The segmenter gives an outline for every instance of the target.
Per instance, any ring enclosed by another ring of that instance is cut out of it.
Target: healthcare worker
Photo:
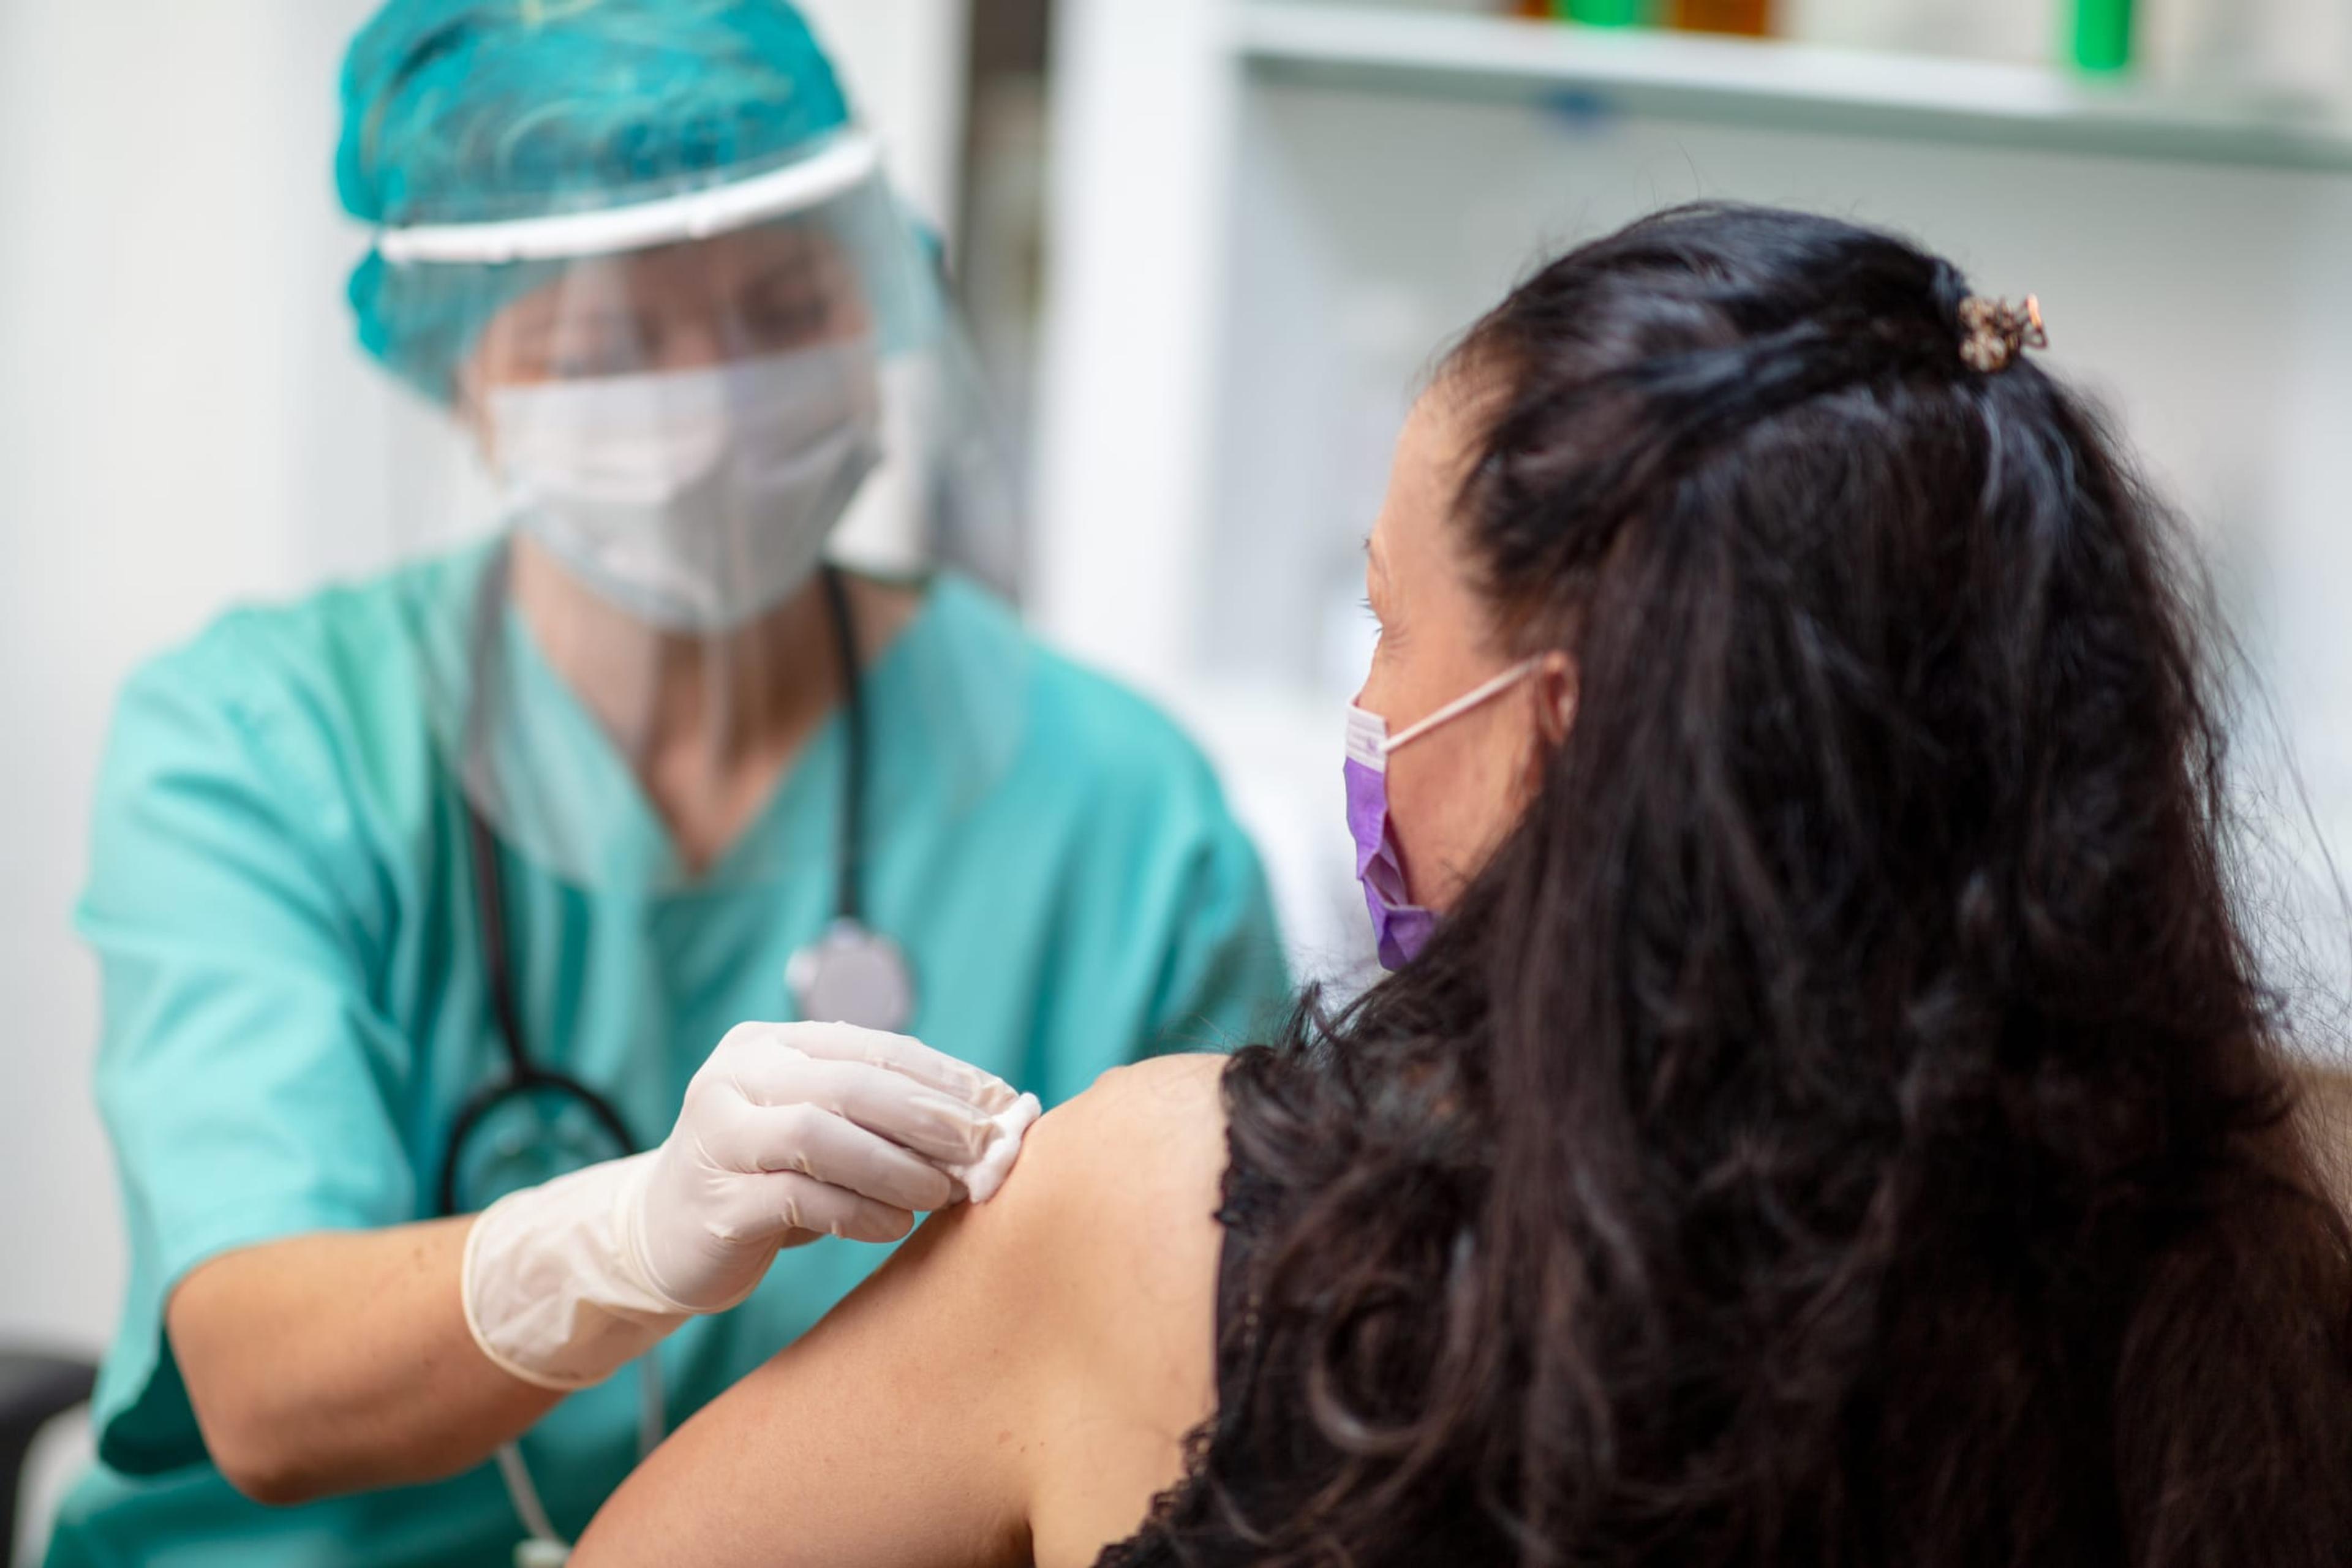
[[[130,682],[105,762],[82,924],[102,963],[105,1024],[97,1089],[117,1153],[132,1256],[126,1305],[96,1401],[100,1465],[68,1498],[48,1559],[53,1564],[490,1563],[552,1561],[648,1444],[799,1333],[870,1270],[916,1212],[986,1194],[1033,1110],[1008,1085],[1059,1100],[1121,1060],[1232,1037],[1282,996],[1286,984],[1260,869],[1200,756],[1148,706],[1030,642],[1003,602],[940,563],[1003,542],[933,247],[906,217],[809,28],[784,0],[394,0],[353,43],[343,80],[342,198],[379,235],[351,286],[362,342],[478,453],[503,524],[469,543],[289,607],[233,614]],[[912,574],[894,582],[835,567],[827,546],[845,514],[880,497]],[[778,1486],[856,1488],[856,1477],[777,1476]]]

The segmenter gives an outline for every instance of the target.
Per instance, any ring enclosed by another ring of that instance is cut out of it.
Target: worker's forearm
[[[215,1460],[234,1485],[258,1500],[278,1504],[448,1476],[477,1464],[529,1426],[562,1396],[509,1376],[484,1356],[467,1331],[459,1282],[468,1218],[356,1233],[326,1233],[258,1246],[215,1258],[191,1273],[172,1296],[167,1310],[168,1331],[201,1428]]]

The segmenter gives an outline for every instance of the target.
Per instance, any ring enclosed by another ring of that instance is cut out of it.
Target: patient
[[[1659,216],[1554,262],[1477,326],[1423,395],[1402,439],[1367,572],[1382,636],[1351,738],[1351,799],[1394,976],[1335,1018],[1304,1014],[1276,1047],[1128,1068],[1045,1122],[996,1203],[940,1217],[824,1324],[687,1426],[611,1503],[579,1550],[578,1564],[1234,1564],[2341,1565],[2352,1554],[2352,1249],[2294,1137],[2275,1023],[2229,901],[2211,674],[2165,527],[2092,416],[2028,357],[2029,316],[1974,299],[1950,265],[1879,234],[1788,213],[1709,206]]]

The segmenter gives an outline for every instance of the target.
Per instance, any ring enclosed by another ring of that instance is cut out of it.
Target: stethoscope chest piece
[[[793,954],[788,965],[786,978],[798,1015],[809,1021],[839,1022],[887,1032],[903,1033],[912,1022],[915,1007],[915,981],[907,957],[896,943],[854,919],[836,919],[819,941]]]

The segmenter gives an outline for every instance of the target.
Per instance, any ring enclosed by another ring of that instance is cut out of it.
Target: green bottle
[[[2105,73],[2125,70],[2130,64],[2134,0],[2076,0],[2073,56],[2077,66],[2086,71]]]
[[[1640,25],[1647,20],[1645,0],[1552,0],[1555,16],[1586,26],[1622,27]]]

